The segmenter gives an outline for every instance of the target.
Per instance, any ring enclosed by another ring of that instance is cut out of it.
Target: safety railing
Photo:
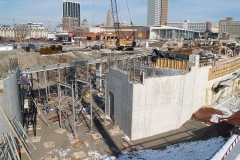
[[[230,152],[234,147],[240,139],[240,135],[239,137],[238,135],[228,148],[224,155],[223,154],[222,160],[224,160],[224,159]]]

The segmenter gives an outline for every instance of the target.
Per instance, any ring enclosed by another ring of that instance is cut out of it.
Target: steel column
[[[45,66],[43,66],[44,70],[44,80],[45,86],[45,90],[46,96],[45,94],[46,98],[46,102],[48,102],[48,95],[47,86],[46,73]]]

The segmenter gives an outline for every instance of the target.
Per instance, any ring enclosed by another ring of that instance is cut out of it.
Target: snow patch
[[[126,135],[125,134],[123,138],[122,136],[123,139],[127,141],[131,141],[129,137]]]
[[[218,150],[225,142],[225,141],[223,137],[216,137],[218,138],[214,138],[204,141],[198,141],[185,143],[181,143],[177,145],[173,145],[169,146],[164,150],[145,150],[136,152],[130,152],[126,154],[119,157],[118,160],[125,160],[129,159],[133,160],[144,159],[159,159],[170,160],[177,159],[186,160],[199,158],[202,159],[210,159],[212,155],[214,155]]]
[[[85,145],[88,147],[90,147],[90,144],[87,142],[85,142]]]
[[[89,157],[90,158],[83,159],[86,160],[97,160],[101,159],[101,155],[96,151],[90,150],[91,151],[87,151],[89,152],[87,153]]]
[[[116,157],[108,155],[103,155],[101,158],[101,160],[116,160]]]

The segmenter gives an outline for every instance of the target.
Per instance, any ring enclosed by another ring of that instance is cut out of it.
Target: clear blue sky
[[[169,5],[168,22],[182,22],[186,19],[188,19],[192,22],[202,22],[209,21],[213,23],[213,25],[218,25],[219,20],[227,17],[231,17],[235,20],[240,20],[240,13],[239,8],[240,4],[240,0],[173,0],[169,0]],[[0,24],[4,24],[13,25],[13,22],[17,24],[27,22],[39,22],[44,23],[44,27],[48,27],[48,21],[50,21],[51,29],[55,28],[57,24],[61,23],[62,13],[62,0],[0,0]],[[106,18],[107,12],[110,8],[110,0],[72,0],[81,3],[81,22],[85,17],[90,25],[95,25],[103,23],[106,23]],[[127,0],[132,21],[134,25],[145,25],[147,22],[147,0]],[[127,5],[126,0],[117,0],[118,4],[119,14],[120,20],[130,21],[130,17],[128,13]]]

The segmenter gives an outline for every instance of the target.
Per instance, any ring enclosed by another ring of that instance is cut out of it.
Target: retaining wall
[[[116,69],[114,69],[110,68],[109,72],[107,74],[107,96],[105,97],[108,97],[107,102],[106,114],[110,117],[110,97],[109,92],[113,93],[114,97],[114,116],[111,120],[115,121],[117,120],[117,125],[119,125],[126,135],[130,135],[131,134],[132,124],[132,114],[133,94],[133,86],[132,84],[128,82],[128,77],[127,72]]]
[[[117,123],[120,127],[131,140],[134,140],[148,137],[165,132],[176,129],[182,126],[185,122],[191,118],[192,114],[201,108],[212,104],[216,102],[216,100],[220,94],[220,92],[216,94],[212,89],[213,85],[218,82],[229,77],[233,73],[230,73],[214,79],[208,79],[211,66],[199,67],[199,56],[191,57],[191,59],[194,59],[193,65],[188,73],[184,74],[167,75],[158,77],[152,76],[144,78],[143,83],[134,83],[127,81],[127,76],[128,72],[124,72],[117,69],[110,69],[110,71],[107,75],[107,92],[111,91],[113,93],[116,100],[114,100],[114,114],[119,118]],[[226,90],[231,91],[232,87],[231,86],[226,88]],[[106,112],[109,117],[111,112]],[[226,93],[222,98],[228,96]],[[109,104],[107,104],[107,111],[109,108]]]
[[[19,89],[17,80],[19,77],[19,72],[18,70],[13,74],[11,75],[7,78],[0,80],[0,90],[1,88],[3,92],[0,93],[0,105],[3,109],[10,120],[11,120],[15,117],[19,119],[19,120],[23,119],[21,117],[21,109],[20,104]],[[11,130],[7,122],[4,117],[4,116],[1,111],[0,114],[0,134],[8,132],[12,131]]]

